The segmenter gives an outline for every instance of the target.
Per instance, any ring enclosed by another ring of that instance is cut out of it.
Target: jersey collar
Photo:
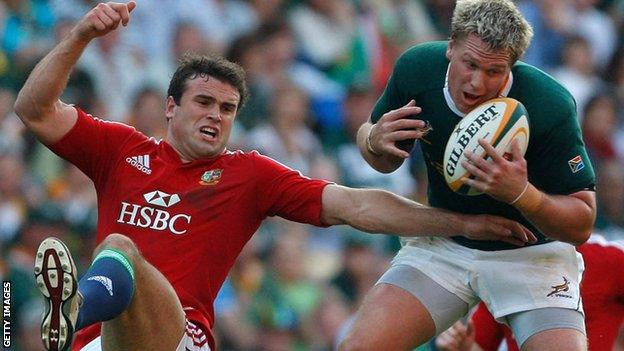
[[[160,150],[159,154],[166,162],[177,165],[193,165],[200,164],[204,165],[213,163],[222,158],[222,156],[231,154],[232,152],[226,149],[224,152],[217,157],[208,159],[197,160],[186,163],[182,162],[179,155],[171,145],[165,140],[161,138],[158,142]]]
[[[450,66],[450,63],[448,64],[445,79],[445,84],[443,90],[444,96],[448,107],[457,115],[462,118],[466,115],[463,113],[458,109],[451,96],[449,91],[448,84],[448,78]],[[513,82],[513,75],[510,69],[508,78],[505,84],[501,90],[498,96],[506,97],[511,89]]]

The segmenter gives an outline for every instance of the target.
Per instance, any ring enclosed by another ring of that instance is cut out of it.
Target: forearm
[[[373,124],[369,122],[367,122],[360,127],[357,134],[357,144],[361,154],[368,164],[376,170],[383,173],[390,173],[400,167],[404,160],[403,159],[390,154],[384,153],[380,155],[376,155],[371,152],[367,146],[367,139]]]
[[[439,209],[431,208],[383,190],[369,189],[358,189],[348,193],[350,206],[355,211],[345,211],[350,213],[343,217],[340,223],[350,225],[360,230],[371,233],[391,234],[405,236],[452,236],[464,234],[465,222],[463,215]]]
[[[20,92],[15,104],[15,109],[20,118],[28,125],[44,118],[52,113],[59,107],[60,103],[59,99],[67,83],[70,74],[74,66],[90,40],[82,38],[73,30],[68,36],[40,61],[30,75]]]
[[[570,243],[576,245],[580,245],[588,239],[594,224],[596,213],[596,209],[594,193],[589,191],[583,191],[568,195],[550,195],[542,192],[531,185],[528,186],[527,193],[514,205],[520,210],[524,217],[534,225],[548,237],[553,239]]]

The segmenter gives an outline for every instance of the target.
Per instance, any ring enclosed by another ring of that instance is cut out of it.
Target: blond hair
[[[470,34],[474,34],[484,41],[490,50],[495,51],[507,50],[511,56],[512,63],[519,59],[525,52],[529,45],[533,35],[533,31],[530,25],[511,0],[458,0],[453,15],[451,26],[451,40],[463,40]]]

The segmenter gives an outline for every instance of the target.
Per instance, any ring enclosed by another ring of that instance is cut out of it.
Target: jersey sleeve
[[[323,188],[330,183],[324,180],[311,179],[288,167],[272,159],[255,152],[253,153],[257,179],[256,186],[256,194],[258,210],[266,216],[279,216],[289,220],[320,226],[325,226],[321,221],[322,199]]]
[[[471,318],[475,332],[475,342],[485,351],[497,351],[504,337],[504,334],[502,329],[503,325],[497,322],[487,308],[484,303],[481,302],[477,307],[471,317]]]
[[[549,100],[543,101],[540,108],[535,108],[529,112],[530,126],[532,131],[534,124],[544,123],[545,120],[550,120],[548,127],[543,129],[543,133],[530,137],[535,139],[536,146],[529,161],[529,178],[539,180],[537,186],[549,193],[566,195],[582,190],[593,190],[595,185],[595,174],[584,144],[576,113],[576,104],[570,93],[554,92],[549,95]]]
[[[49,147],[57,155],[75,165],[98,185],[106,180],[106,174],[112,169],[118,159],[120,147],[136,133],[135,129],[122,123],[107,121],[96,118],[77,108],[78,117],[76,123],[68,133],[59,141]]]

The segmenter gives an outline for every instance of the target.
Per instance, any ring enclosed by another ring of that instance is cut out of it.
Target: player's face
[[[448,77],[448,86],[451,97],[459,110],[466,113],[485,101],[499,96],[508,78],[511,67],[511,56],[507,51],[495,52],[488,50],[486,44],[476,35],[472,34],[462,40],[451,40],[446,54],[450,62]]]
[[[167,140],[178,153],[184,161],[191,161],[199,159],[216,157],[223,152],[230,135],[240,99],[240,95],[237,89],[228,83],[219,80],[215,78],[198,75],[196,78],[186,80],[185,88],[180,100],[180,105],[176,105],[172,97],[167,98],[166,116],[169,120],[167,135]]]

